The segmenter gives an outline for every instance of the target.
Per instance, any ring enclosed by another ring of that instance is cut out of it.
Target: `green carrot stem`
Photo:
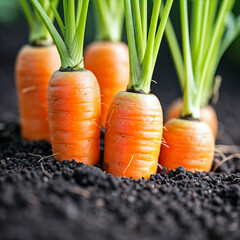
[[[166,25],[170,10],[172,6],[173,0],[167,0],[166,7],[165,7],[163,16],[158,27],[158,22],[160,11],[161,4],[161,0],[155,0],[154,2],[150,24],[149,31],[147,35],[146,34],[147,18],[146,20],[147,12],[147,5],[145,1],[143,1],[141,7],[141,12],[140,9],[139,0],[134,0],[131,6],[131,0],[124,0],[125,6],[126,25],[128,38],[130,61],[130,79],[128,87],[128,91],[134,91],[148,94],[150,91],[150,87],[154,68],[159,50],[164,30]],[[140,12],[143,16],[140,16]],[[135,31],[133,30],[135,25]]]
[[[206,36],[207,27],[208,23],[208,18],[210,1],[204,1],[203,12],[202,20],[203,19],[201,26],[200,36],[198,50],[196,53],[196,56],[192,55],[195,60],[193,67],[194,71],[195,81],[197,83],[199,82],[200,74],[200,70],[202,62],[203,62],[205,42]]]
[[[125,12],[126,25],[128,44],[129,49],[130,67],[130,78],[128,86],[128,90],[132,90],[137,83],[141,75],[141,68],[139,60],[137,51],[136,42],[134,35],[135,35],[134,31],[134,27],[132,19],[133,19],[131,4],[130,0],[124,0]]]
[[[173,26],[171,20],[169,19],[166,26],[165,31],[167,41],[171,54],[176,71],[181,89],[183,93],[184,87],[185,78],[184,67],[183,57],[178,43],[178,42]],[[161,14],[162,16],[162,13]]]
[[[193,6],[192,9],[193,9],[192,14],[192,21],[191,30],[192,34],[191,43],[191,48],[192,58],[193,62],[195,62],[198,50],[199,45],[201,28],[202,18],[203,4],[203,0],[192,1]]]
[[[29,27],[29,41],[31,44],[38,45],[48,45],[52,44],[52,40],[50,35],[47,29],[36,12],[32,10],[28,3],[28,0],[20,0],[21,5],[26,17]],[[47,13],[51,21],[53,21],[53,16],[51,12],[49,11],[50,9],[50,4],[48,0],[43,0],[39,3]],[[58,1],[54,0],[52,4],[56,7],[58,5]]]
[[[138,56],[141,64],[143,62],[144,54],[144,41],[142,29],[142,24],[140,11],[140,7],[139,0],[133,0],[133,5],[134,5],[133,9],[134,11],[134,15],[136,31],[136,41],[140,44],[137,44],[137,48]]]
[[[122,32],[124,16],[124,11],[123,0],[94,0],[95,17],[97,29],[97,33],[96,38],[99,41],[121,41]]]
[[[63,0],[63,4],[65,25],[65,34],[62,38],[56,29],[48,16],[45,11],[42,7],[38,0],[31,0],[32,3],[52,37],[53,40],[58,50],[61,60],[62,66],[62,70],[75,70],[84,68],[83,59],[83,46],[85,29],[87,14],[88,10],[89,0],[77,0],[83,2],[77,6],[81,6],[81,10],[79,14],[79,19],[75,18],[75,0]],[[63,28],[63,22],[59,18],[58,22],[62,25],[60,28]],[[60,14],[55,13],[56,16]],[[69,19],[68,16],[72,16]],[[76,24],[78,21],[78,25]]]
[[[199,107],[200,106],[202,94],[204,83],[206,81],[206,77],[208,69],[208,67],[214,54],[214,50],[217,44],[221,39],[223,35],[225,28],[225,23],[228,12],[231,11],[232,8],[235,2],[234,0],[223,0],[218,17],[213,32],[213,36],[209,47],[207,52],[207,56],[204,59],[204,63],[203,67],[201,71],[201,76],[202,80],[199,83],[197,87],[198,91],[197,90],[196,103]]]
[[[200,109],[195,106],[194,101],[194,97],[196,92],[196,88],[195,88],[193,71],[192,64],[191,52],[189,36],[188,14],[188,11],[187,0],[180,0],[181,23],[182,28],[183,48],[183,53],[185,65],[185,80],[183,100],[183,106],[181,114],[182,117],[189,116],[193,118],[199,118],[200,114]]]

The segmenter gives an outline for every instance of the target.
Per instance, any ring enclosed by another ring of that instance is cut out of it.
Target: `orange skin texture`
[[[166,123],[163,132],[163,137],[166,146],[162,146],[159,161],[162,166],[167,168],[167,170],[174,170],[182,165],[187,171],[210,171],[213,161],[215,144],[214,143],[214,137],[210,127],[205,122],[184,120],[182,119],[172,119]]]
[[[33,47],[29,45],[25,45],[20,51],[17,57],[15,69],[15,74],[17,89],[19,104],[20,116],[21,130],[23,138],[31,141],[44,139],[50,141],[50,136],[48,119],[47,104],[47,89],[50,78],[54,71],[60,68],[61,64],[59,55],[55,46],[53,45],[44,47]]]
[[[205,122],[210,126],[213,132],[215,138],[216,140],[218,128],[218,121],[216,112],[213,107],[212,107],[209,105],[206,106],[201,108],[200,113],[200,121]],[[183,104],[182,99],[178,98],[180,99],[177,99],[168,107],[166,115],[166,122],[170,120],[170,119],[179,118],[179,116],[180,116]]]
[[[104,162],[103,166],[105,171],[115,176],[131,177],[135,179],[138,179],[143,177],[149,179],[151,174],[156,174],[162,136],[162,123],[163,125],[162,109],[159,101],[155,95],[149,94],[141,94],[125,92],[119,92],[114,98],[110,106],[107,118],[105,137],[105,143]]]
[[[50,80],[48,90],[47,99],[52,148],[55,155],[54,157],[60,161],[73,159],[78,162],[82,162],[86,164],[93,165],[99,162],[100,148],[100,120],[101,116],[100,91],[98,83],[94,75],[89,71],[84,70],[82,71],[62,72],[58,71],[54,73]]]
[[[101,110],[102,114],[101,125],[105,129],[107,115],[109,107],[114,97],[119,91],[126,91],[129,80],[129,59],[128,48],[126,44],[121,42],[95,42],[88,46],[85,52],[84,59],[85,64],[85,68],[93,72],[97,79],[99,83],[101,92],[101,103],[102,101]]]

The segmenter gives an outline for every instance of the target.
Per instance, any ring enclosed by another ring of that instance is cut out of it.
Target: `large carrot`
[[[121,42],[122,28],[124,16],[124,11],[123,0],[94,0],[95,17],[97,30],[96,41],[88,46],[85,51],[84,58],[85,56],[85,67],[94,73],[99,83],[101,92],[101,111],[102,117],[101,122],[101,126],[105,128],[107,113],[111,102],[113,98],[118,92],[126,90],[129,79],[129,59],[128,48],[125,43]]]
[[[26,14],[30,29],[29,44],[23,47],[18,54],[15,69],[15,74],[19,104],[20,119],[22,136],[28,140],[37,140],[44,139],[50,141],[50,136],[48,119],[47,108],[47,88],[49,80],[53,72],[60,68],[60,59],[56,47],[52,44],[52,40],[46,28],[37,14],[31,10],[26,0],[20,0],[22,6]],[[41,2],[45,10],[49,12],[50,6],[47,0]],[[49,13],[50,20],[53,21],[53,15]],[[58,1],[54,0],[52,4],[57,5]]]
[[[163,138],[164,138],[166,146],[162,146],[160,157],[160,164],[168,169],[174,169],[183,165],[187,170],[194,171],[209,171],[212,165],[214,152],[214,136],[210,127],[205,123],[199,122],[200,114],[200,105],[206,89],[204,87],[208,78],[207,77],[208,68],[215,53],[216,47],[221,39],[225,23],[226,17],[229,11],[233,6],[234,0],[224,0],[221,5],[220,11],[216,22],[209,48],[204,59],[204,63],[201,71],[194,71],[193,62],[194,64],[194,58],[191,52],[194,52],[194,48],[191,48],[189,37],[188,4],[187,0],[180,0],[180,8],[181,20],[182,36],[184,63],[184,77],[185,79],[183,95],[183,105],[180,119],[172,119],[165,124],[166,130],[164,130]],[[204,1],[204,21],[201,29],[206,29],[208,22],[207,22],[209,11],[210,1]],[[205,41],[202,37],[198,43],[201,50]],[[199,4],[201,1],[197,0],[195,4]]]
[[[138,179],[142,177],[149,178],[151,174],[156,174],[159,154],[162,137],[162,111],[160,103],[156,96],[149,94],[151,81],[154,68],[166,22],[173,2],[173,0],[168,0],[164,11],[164,15],[157,30],[158,20],[161,2],[160,0],[155,0],[154,3],[149,32],[147,37],[147,0],[142,0],[141,12],[139,0],[135,0],[131,6],[131,0],[124,0],[127,31],[130,60],[130,80],[128,85],[127,92],[119,92],[114,98],[110,106],[107,116],[105,138],[104,169],[115,176],[120,176],[131,177]],[[134,35],[134,23],[135,21],[136,35]]]
[[[217,126],[218,124],[217,115],[214,109],[208,105],[213,94],[216,90],[215,87],[219,88],[220,86],[219,82],[215,76],[219,63],[223,55],[230,45],[240,33],[240,18],[235,18],[231,11],[231,6],[227,11],[225,24],[222,25],[218,35],[219,39],[214,47],[213,53],[209,64],[206,68],[206,71],[201,100],[201,106],[200,117],[201,121],[206,121],[212,129],[216,138],[217,132]],[[206,58],[205,58],[211,43],[212,38],[215,30],[216,22],[220,12],[216,10],[219,9],[221,1],[209,1],[209,4],[204,1],[192,1],[191,38],[191,43],[190,41],[193,70],[194,76],[197,83],[201,76],[202,68],[205,63]],[[165,33],[178,77],[182,93],[184,89],[184,68],[183,59],[171,21],[169,20],[167,24]],[[166,119],[167,120],[174,117],[179,117],[182,105],[180,101],[176,100],[171,104],[167,110]]]
[[[35,8],[38,12],[49,31],[56,45],[60,55],[62,65],[61,69],[53,74],[50,80],[48,91],[48,109],[50,129],[53,152],[58,160],[70,160],[74,159],[79,162],[93,165],[99,162],[100,144],[100,119],[101,115],[100,102],[100,91],[98,83],[95,77],[91,72],[84,69],[83,54],[83,45],[86,19],[88,10],[89,0],[78,0],[76,13],[75,10],[75,1],[69,0],[64,2],[63,6],[64,10],[65,27],[55,7],[51,5],[53,11],[61,29],[64,38],[63,40],[49,19],[46,13],[37,0],[31,0]]]

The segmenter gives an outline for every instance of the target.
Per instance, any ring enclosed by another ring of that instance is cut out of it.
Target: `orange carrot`
[[[44,139],[50,141],[49,125],[48,121],[47,104],[47,88],[49,80],[53,72],[57,70],[60,66],[60,59],[56,48],[54,45],[43,47],[36,47],[28,45],[22,48],[17,58],[16,67],[16,80],[19,103],[20,117],[22,135],[25,139],[30,140],[37,140]]]
[[[74,1],[66,1],[63,6],[64,10],[64,18],[68,20],[65,27],[60,16],[54,7],[53,10],[62,32],[63,39],[47,16],[46,13],[37,0],[31,0],[37,12],[38,12],[49,31],[58,49],[61,59],[61,69],[53,74],[50,80],[47,99],[52,148],[56,158],[61,161],[74,159],[79,162],[87,164],[93,165],[99,162],[100,148],[100,119],[101,115],[100,94],[100,89],[96,77],[89,71],[84,69],[83,54],[83,46],[86,20],[88,10],[89,0],[78,0],[77,4],[76,13]]]
[[[102,115],[101,120],[101,127],[105,128],[107,114],[108,110],[113,98],[118,92],[126,90],[129,78],[129,63],[128,48],[125,43],[117,42],[95,42],[88,46],[85,52],[85,67],[94,73],[99,83],[101,92],[101,103],[102,101],[101,111]]]
[[[54,73],[50,81],[48,91],[48,107],[50,127],[52,147],[57,159],[61,161],[74,159],[91,165],[97,164],[99,160],[100,132],[100,95],[99,86],[95,77],[90,71],[83,71],[61,72],[59,71]]]
[[[168,0],[159,27],[158,23],[161,1],[159,0],[154,1],[151,21],[148,35],[147,32],[147,18],[145,14],[147,11],[147,1],[142,1],[141,14],[140,11],[139,1],[135,1],[132,6],[130,0],[124,0],[128,41],[129,46],[130,64],[131,71],[128,87],[126,92],[119,92],[114,98],[110,106],[107,117],[105,136],[105,147],[103,169],[116,176],[130,177],[137,179],[144,177],[149,179],[151,174],[156,174],[162,136],[162,109],[159,101],[157,97],[150,93],[151,80],[164,30],[173,1]],[[142,15],[143,23],[140,22],[141,17],[138,15]],[[134,35],[134,26],[137,33],[139,34]],[[139,19],[134,21],[133,17]],[[143,30],[140,26],[144,26]],[[132,15],[132,8],[134,13]]]
[[[209,105],[206,106],[201,108],[200,111],[200,120],[207,123],[211,128],[213,132],[215,138],[216,140],[218,125],[218,121],[216,112],[213,107],[212,107]],[[176,99],[168,108],[166,114],[165,120],[166,122],[172,119],[180,117],[181,112],[183,105],[182,99],[178,98],[180,99]]]
[[[21,0],[22,7],[26,15],[29,25],[29,40],[30,44],[23,47],[18,54],[15,67],[15,76],[17,88],[18,100],[20,116],[21,131],[23,138],[31,141],[44,139],[50,141],[50,137],[47,108],[47,86],[52,73],[60,68],[60,59],[56,47],[52,44],[52,40],[46,28],[39,17],[36,12],[32,11],[28,4],[28,0]],[[49,3],[42,1],[42,4],[47,11],[50,9]],[[51,3],[56,6],[58,2],[55,0]],[[50,20],[53,21],[53,16],[49,13]]]
[[[178,167],[183,166],[188,171],[209,171],[212,165],[214,153],[214,138],[210,127],[206,123],[198,121],[194,121],[179,119],[172,119],[166,123],[163,132],[163,138],[165,142],[164,146],[162,146],[160,156],[160,164],[165,167],[169,170],[174,170]]]
[[[144,178],[149,178],[151,174],[155,174],[157,170],[158,159],[162,135],[162,110],[159,101],[155,95],[149,94],[141,94],[126,92],[120,92],[114,98],[108,112],[105,136],[104,169],[115,176],[121,176],[137,178],[146,177]]]

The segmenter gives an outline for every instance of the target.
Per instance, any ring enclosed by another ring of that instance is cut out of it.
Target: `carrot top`
[[[101,41],[120,41],[121,39],[123,26],[124,16],[124,4],[123,0],[94,0],[95,19],[97,28],[96,36],[96,40]]]
[[[30,32],[29,37],[29,41],[31,44],[38,45],[49,45],[52,43],[52,39],[47,29],[43,23],[37,12],[29,6],[29,1],[27,0],[20,0],[21,5],[24,12],[27,20],[28,22]],[[48,0],[39,0],[39,3],[45,11],[51,22],[53,22],[54,18],[54,16],[50,8],[50,4]],[[52,5],[56,6],[57,7],[59,0],[52,0]]]
[[[84,69],[83,56],[83,49],[85,29],[87,14],[88,10],[89,0],[64,0],[63,2],[64,22],[61,18],[58,12],[54,3],[54,0],[50,0],[50,6],[53,13],[58,23],[61,33],[63,37],[62,37],[53,24],[46,11],[41,5],[38,0],[31,0],[32,3],[48,30],[51,35],[54,42],[58,50],[61,60],[61,70],[75,70]],[[75,11],[75,1],[78,4]]]
[[[173,2],[173,0],[167,0],[159,26],[158,25],[159,16],[161,4],[162,0],[154,0],[153,6],[151,20],[149,28],[149,32],[147,32],[147,0],[142,0],[140,8],[140,0],[124,0],[126,24],[130,59],[130,78],[128,87],[127,91],[132,91],[144,93],[148,94],[150,91],[150,86],[155,65],[163,34],[167,21]]]
[[[236,18],[231,12],[236,0],[225,0],[221,1],[215,0],[207,1],[209,0],[196,0],[191,2],[192,6],[191,13],[191,22],[190,31],[189,31],[188,8],[188,4],[186,0],[181,0],[180,3],[181,23],[182,27],[183,49],[183,58],[173,26],[169,18],[165,31],[168,43],[179,80],[181,88],[184,93],[184,105],[182,113],[182,116],[191,115],[195,118],[199,118],[199,106],[203,106],[207,105],[214,91],[214,87],[219,83],[214,78],[218,65],[224,53],[230,45],[240,33],[240,17]]]

